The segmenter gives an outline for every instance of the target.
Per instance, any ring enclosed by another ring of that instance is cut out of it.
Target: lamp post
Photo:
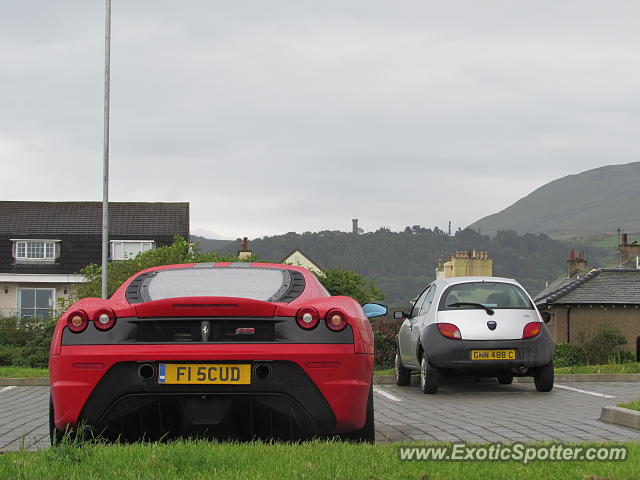
[[[105,29],[105,54],[104,87],[104,127],[103,150],[103,192],[102,215],[102,276],[101,280],[102,286],[102,298],[107,299],[107,267],[109,243],[109,219],[108,196],[109,164],[109,123],[110,101],[110,45],[111,23],[111,0],[106,0]]]

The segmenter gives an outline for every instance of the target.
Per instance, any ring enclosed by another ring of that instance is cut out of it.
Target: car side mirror
[[[545,324],[550,322],[552,318],[552,316],[550,312],[546,311],[542,312],[541,311],[541,316]]]
[[[379,304],[373,303],[367,303],[362,305],[362,308],[364,312],[366,317],[370,319],[386,315],[388,313],[388,309],[386,305]]]
[[[394,319],[401,319],[408,318],[409,315],[406,313],[402,311],[394,311],[393,315]]]

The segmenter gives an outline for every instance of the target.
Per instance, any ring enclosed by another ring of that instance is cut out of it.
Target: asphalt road
[[[539,440],[576,442],[640,440],[640,432],[598,421],[602,406],[610,406],[621,402],[640,399],[640,382],[570,383],[558,383],[551,393],[538,393],[532,384],[499,385],[494,383],[466,383],[444,384],[437,395],[423,395],[417,386],[403,387],[380,385],[375,387],[376,437],[379,442],[415,440],[486,442],[535,441]],[[48,447],[48,387],[0,387],[0,450],[36,449]]]

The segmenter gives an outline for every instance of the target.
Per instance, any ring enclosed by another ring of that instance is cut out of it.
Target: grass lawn
[[[555,374],[629,374],[640,373],[640,363],[635,362],[633,363],[598,365],[590,365],[569,367],[555,368]]]
[[[631,374],[640,373],[640,363],[628,363],[624,364],[591,365],[555,368],[555,374]],[[384,369],[382,370],[376,370],[373,375],[394,375],[394,369]]]
[[[88,445],[77,447],[69,445],[33,452],[6,452],[0,456],[0,478],[15,479],[115,479],[119,480],[138,479],[160,480],[165,479],[214,479],[218,480],[242,478],[259,479],[413,479],[418,480],[455,479],[571,479],[610,480],[636,478],[640,468],[640,443],[626,443],[629,453],[626,462],[589,462],[585,461],[551,462],[535,461],[527,465],[512,461],[504,462],[491,462],[399,461],[397,449],[398,444],[358,445],[344,443],[314,442],[295,444],[277,444],[251,443],[243,444],[182,441],[168,444]],[[410,444],[414,446],[424,446],[428,444]]]
[[[627,402],[629,403],[622,403],[616,405],[619,407],[640,411],[640,400],[636,400],[638,401]]]
[[[48,369],[44,368],[29,368],[25,367],[5,366],[0,366],[0,378],[12,378],[35,377],[48,377],[49,373]]]

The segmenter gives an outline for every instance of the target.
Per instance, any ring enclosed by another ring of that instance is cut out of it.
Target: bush
[[[620,352],[619,347],[627,343],[627,339],[621,331],[606,324],[606,322],[599,325],[595,334],[588,335],[581,331],[580,335],[581,361],[586,364],[591,365],[600,365],[608,363],[609,359]]]
[[[555,345],[555,352],[553,361],[555,367],[567,367],[580,365],[581,349],[579,345],[567,343],[559,343]]]
[[[11,365],[23,367],[38,368],[46,368],[48,364],[49,353],[51,341],[56,322],[55,319],[40,320],[38,319],[30,319],[16,325],[14,321],[10,327],[5,324],[0,332],[2,339],[0,343],[0,365]]]
[[[621,350],[616,352],[611,356],[609,357],[608,362],[610,364],[621,364],[632,363],[636,362],[636,357],[631,351]]]
[[[394,367],[395,349],[395,338],[404,320],[383,317],[372,321],[372,328],[374,333],[375,347],[375,368],[379,369],[390,368]]]

